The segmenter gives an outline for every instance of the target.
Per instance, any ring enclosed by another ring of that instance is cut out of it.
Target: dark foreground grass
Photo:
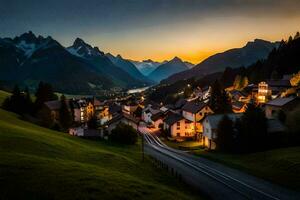
[[[130,146],[120,146],[98,141],[90,141],[69,136],[63,133],[52,131],[18,119],[18,116],[0,109],[0,199],[199,199],[199,194],[191,190],[185,185],[177,180],[166,172],[156,168],[150,163],[149,158],[143,163],[141,162],[140,145]]]
[[[1,106],[3,101],[5,101],[3,100],[11,94],[2,90],[0,90],[0,106]]]
[[[254,153],[243,155],[226,154],[222,153],[214,152],[210,152],[203,150],[195,151],[194,153],[199,156],[205,157],[209,159],[217,161],[238,169],[242,170],[254,175],[289,188],[300,191],[300,147],[292,147],[288,148],[277,149],[263,152]]]

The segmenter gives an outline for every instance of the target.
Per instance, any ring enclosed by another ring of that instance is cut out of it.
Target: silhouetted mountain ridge
[[[125,71],[114,65],[97,47],[93,47],[79,38],[76,39],[71,47],[65,48],[58,42],[49,36],[47,37],[37,36],[30,31],[14,38],[0,38],[0,80],[6,82],[19,83],[30,87],[35,88],[40,81],[45,81],[51,83],[57,91],[71,93],[75,94],[80,93],[95,93],[95,91],[117,87],[129,88],[134,87],[141,87],[148,83],[147,81],[139,80],[133,77]]]
[[[224,71],[226,67],[230,67],[235,68],[243,66],[247,66],[257,61],[257,60],[266,58],[271,51],[279,45],[279,42],[271,42],[259,39],[255,39],[255,40],[247,43],[244,47],[231,49],[224,52],[213,55],[203,61],[192,68],[192,69],[175,74],[169,77],[162,82],[167,83],[171,83],[175,82],[179,80],[195,77],[199,78],[211,73]]]
[[[175,73],[176,73],[189,69],[186,65],[181,59],[176,56],[171,60],[157,67],[148,77],[152,80],[159,82],[163,79],[164,79]]]

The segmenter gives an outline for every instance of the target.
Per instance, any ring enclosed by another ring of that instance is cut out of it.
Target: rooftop
[[[173,113],[172,113],[168,115],[165,120],[165,123],[169,125],[172,125],[177,122],[183,119],[184,119],[181,115]]]
[[[183,106],[182,110],[192,113],[196,113],[198,112],[207,105],[208,104],[206,104],[202,102],[194,101],[190,101],[192,102],[188,102]]]
[[[291,87],[290,81],[288,80],[267,80],[266,82],[269,86],[273,87],[271,86],[276,87]]]
[[[283,106],[287,104],[296,99],[296,97],[287,97],[283,98],[277,98],[270,101],[266,103],[266,105],[277,106]]]
[[[245,103],[237,101],[236,101],[232,103],[232,108],[235,109],[239,110],[242,109],[245,104]]]
[[[211,115],[205,116],[207,117],[203,120],[208,120],[210,124],[212,129],[217,129],[219,123],[224,116],[225,114],[213,114],[215,115]],[[230,114],[226,114],[232,121],[234,121],[242,116],[242,114],[232,113],[228,113]]]

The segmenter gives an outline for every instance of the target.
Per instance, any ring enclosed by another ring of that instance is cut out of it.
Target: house
[[[146,122],[147,123],[152,123],[151,117],[153,116],[151,115],[154,115],[162,111],[159,108],[159,107],[154,106],[150,104],[145,108],[143,109],[142,114],[142,120]]]
[[[165,123],[164,122],[165,114],[162,112],[158,112],[160,113],[157,113],[151,116],[151,120],[153,125],[154,125],[154,128],[159,129],[161,124]]]
[[[110,112],[109,106],[104,103],[103,103],[99,105],[98,105],[95,110],[95,115],[97,119],[98,120],[100,125],[103,125],[108,121],[112,119],[112,114]]]
[[[174,110],[181,109],[187,102],[188,101],[182,98],[181,98],[175,102],[174,106]]]
[[[277,98],[266,103],[265,108],[265,114],[267,118],[276,118],[277,115],[280,110],[285,112],[288,111],[292,110],[294,107],[300,104],[300,99],[297,97],[296,97],[290,96],[292,97],[278,98]]]
[[[288,89],[292,87],[290,81],[285,79],[281,79],[279,80],[268,80],[264,82],[260,82],[258,86],[258,91],[257,98],[259,103],[265,103],[270,100],[275,98],[279,97],[281,93]]]
[[[247,104],[242,102],[236,101],[232,103],[232,111],[235,113],[241,113],[245,112],[247,108]]]
[[[212,115],[207,115],[203,121],[203,136],[202,138],[204,146],[210,149],[215,149],[216,147],[216,145],[214,141],[217,137],[217,130],[219,122],[221,121],[224,115],[225,114],[216,114]],[[235,121],[242,116],[242,114],[232,113],[226,115],[233,121]]]
[[[113,117],[122,113],[122,107],[116,103],[111,103],[109,106],[109,111],[112,116]]]
[[[143,106],[142,105],[138,105],[137,109],[134,111],[132,115],[137,118],[141,119],[142,117],[143,110]]]
[[[272,92],[271,93],[271,89],[270,89],[268,84],[265,82],[260,82],[258,85],[257,101],[260,103],[264,103],[267,102],[270,97]]]
[[[86,100],[84,99],[71,99],[70,102],[70,106],[73,113],[73,121],[79,123],[86,123],[88,121],[87,106],[88,105]]]
[[[277,80],[267,80],[266,82],[269,86],[272,91],[281,91],[292,87],[290,81],[291,80],[284,79],[281,79]]]
[[[103,135],[99,130],[93,129],[89,129],[82,127],[78,127],[74,128],[70,128],[69,130],[69,134],[73,136],[83,137],[84,138],[89,138],[93,139],[102,138],[103,136]]]
[[[215,140],[218,137],[217,132],[218,126],[225,114],[218,114],[214,115],[208,115],[203,121],[203,141],[202,141],[205,147],[209,149],[216,149],[216,145]],[[268,119],[267,123],[268,125],[268,133],[276,133],[283,132],[287,129],[285,127],[279,120],[275,119]],[[231,114],[226,114],[233,122],[242,117],[242,114],[238,113],[229,113]]]
[[[86,114],[87,120],[91,119],[93,117],[95,113],[94,106],[92,102],[91,101],[87,101],[86,112]]]
[[[183,116],[176,113],[169,113],[165,119],[164,121],[163,128],[163,129],[168,131],[171,137],[176,138],[190,138],[195,136],[194,123],[184,118]]]
[[[233,90],[229,91],[229,94],[232,100],[234,101],[245,102],[249,102],[250,100],[250,96],[248,95],[244,92],[237,90]]]
[[[125,114],[127,113],[123,113],[115,116],[105,124],[106,130],[108,133],[109,135],[113,129],[115,129],[118,124],[122,123],[126,124],[130,126],[136,130],[138,130],[139,120],[131,115]]]
[[[50,123],[59,121],[59,112],[61,105],[61,101],[59,100],[52,100],[54,101],[49,101],[45,102],[40,112],[41,115],[42,113],[41,118],[42,118],[44,122],[48,122]],[[69,102],[70,101],[66,100],[66,103],[69,109],[70,110],[71,110],[69,106]]]
[[[202,102],[196,101],[190,101],[192,102],[187,102],[182,108],[182,116],[186,119],[194,123],[195,131],[197,133],[201,133],[203,132],[202,125],[200,122],[206,115],[211,114],[213,113],[212,109],[206,104]]]
[[[190,101],[192,102],[187,102],[182,108],[182,115],[184,118],[189,120],[195,122],[202,120],[206,115],[211,114],[213,113],[212,109],[206,104],[202,102],[198,101]]]
[[[138,107],[138,104],[134,102],[128,102],[123,105],[122,106],[122,112],[126,114],[131,115],[135,112]]]

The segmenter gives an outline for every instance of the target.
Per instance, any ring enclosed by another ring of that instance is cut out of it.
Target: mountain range
[[[139,70],[143,75],[147,76],[152,72],[159,66],[162,64],[166,63],[167,61],[160,62],[154,61],[150,59],[145,60],[141,61],[128,60],[135,65],[138,70],[139,68]]]
[[[243,66],[247,66],[257,61],[258,60],[266,58],[271,51],[279,45],[279,42],[271,42],[259,39],[255,39],[255,40],[247,43],[244,47],[231,49],[224,52],[215,54],[216,55],[211,56],[195,66],[191,69],[180,72],[172,75],[165,80],[163,80],[163,83],[173,83],[179,80],[188,79],[194,77],[200,78],[205,75],[214,73],[224,71],[226,67],[236,68]]]
[[[152,84],[154,83],[142,75],[132,64],[118,57],[118,62],[114,64],[110,58],[97,48],[85,43],[82,39],[78,38],[74,41],[73,45],[67,48],[63,47],[60,43],[50,37],[37,36],[30,31],[14,38],[0,38],[0,80],[5,83],[8,82],[22,84],[35,88],[40,81],[50,82],[57,91],[73,93],[92,93],[98,90],[109,89],[115,87],[127,88],[136,87],[140,87]],[[120,66],[123,61],[127,66]]]
[[[242,66],[247,66],[261,59],[266,58],[270,51],[278,46],[279,42],[270,42],[258,39],[247,43],[243,48],[237,48],[213,55],[195,66],[176,57],[169,61],[157,62],[150,60],[136,61],[125,59],[120,55],[115,56],[110,53],[105,53],[97,47],[94,47],[79,38],[75,39],[74,43],[69,47],[65,47],[51,37],[37,36],[30,31],[14,38],[0,38],[0,78],[1,84],[19,84],[28,86],[33,89],[42,81],[51,83],[56,91],[68,93],[79,94],[87,93],[91,94],[103,90],[109,90],[116,87],[125,89],[152,85],[161,81],[164,83],[172,83],[184,79],[195,77],[200,78],[207,74],[223,71],[227,67],[236,68]]]
[[[163,79],[164,79],[175,73],[181,72],[189,69],[189,68],[180,58],[176,57],[173,58],[173,59],[157,67],[154,71],[150,73],[148,77],[152,80],[159,82]]]
[[[143,81],[148,81],[149,83],[153,83],[153,81],[152,81],[142,74],[133,63],[128,60],[124,59],[121,55],[113,56],[112,54],[108,53],[106,55],[110,60],[113,64],[125,71],[133,77],[138,80]]]

